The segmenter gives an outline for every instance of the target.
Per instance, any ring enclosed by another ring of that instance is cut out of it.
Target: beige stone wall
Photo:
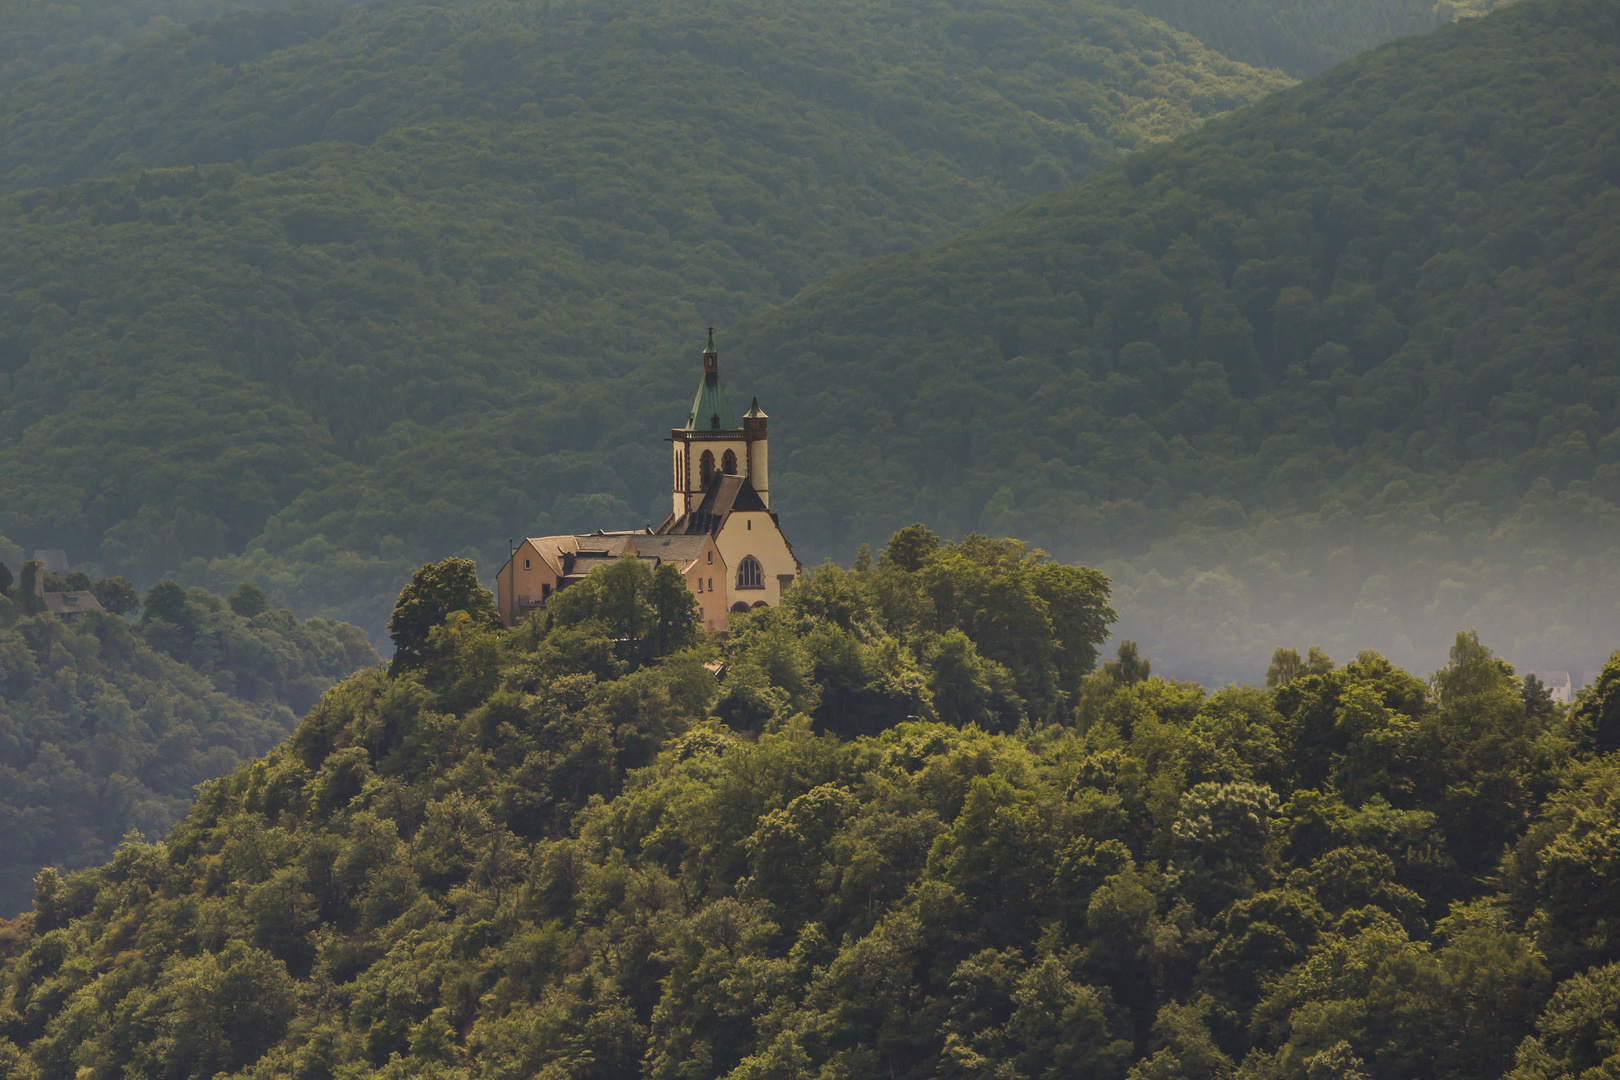
[[[705,547],[704,557],[689,566],[685,574],[688,587],[696,596],[705,628],[711,631],[726,630],[729,606],[729,570],[722,555],[711,536]]]
[[[732,512],[717,539],[718,548],[730,572],[727,594],[732,603],[744,602],[752,606],[758,600],[775,607],[781,600],[782,576],[797,576],[799,566],[783,536],[768,512]],[[738,589],[737,574],[744,558],[751,555],[761,563],[763,587],[759,589]]]
[[[498,571],[496,597],[502,620],[510,627],[520,620],[513,615],[514,591],[519,619],[528,612],[539,609],[525,606],[530,601],[539,602],[547,589],[555,590],[558,577],[529,541],[525,540],[518,548],[511,561]],[[515,591],[512,581],[515,566]]]

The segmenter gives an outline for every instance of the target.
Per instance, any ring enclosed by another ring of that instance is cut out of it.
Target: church
[[[724,631],[730,614],[776,605],[802,568],[770,507],[767,416],[755,400],[739,422],[719,375],[719,359],[711,329],[702,357],[702,378],[684,426],[672,428],[672,511],[656,530],[584,533],[524,538],[497,574],[497,599],[502,619],[509,627],[544,609],[550,595],[583,578],[595,567],[629,555],[655,565],[674,564],[695,596],[706,629]]]

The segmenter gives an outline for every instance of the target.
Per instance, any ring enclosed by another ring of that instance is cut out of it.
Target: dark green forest
[[[41,0],[0,0],[0,90],[8,89],[16,83],[66,65],[91,64],[118,55],[132,45],[174,32],[194,21],[212,19],[233,10],[278,6],[268,0],[80,0],[72,4]]]
[[[1620,597],[1613,533],[1611,333],[1614,41],[1604,4],[1534,2],[1393,44],[1162,147],[1109,163],[1284,84],[1132,14],[1096,4],[722,9],[667,4],[347,8],[241,13],[25,81],[7,93],[0,170],[13,190],[0,209],[0,532],[31,546],[67,546],[144,585],[166,576],[223,591],[251,577],[281,605],[379,628],[408,569],[432,552],[494,555],[507,535],[656,522],[664,464],[657,434],[690,388],[700,325],[720,323],[727,378],[777,417],[777,497],[795,546],[813,562],[922,519],[944,532],[1027,536],[1060,557],[1108,568],[1128,632],[1202,682],[1255,677],[1275,641],[1315,641],[1437,667],[1451,627],[1475,624],[1521,664],[1595,671]],[[1101,168],[1102,173],[940,245],[912,248]]]
[[[1127,642],[1095,664],[1111,615],[1106,579],[1005,540],[943,543],[918,526],[846,571],[830,565],[803,576],[779,608],[739,618],[725,642],[699,635],[694,600],[662,607],[651,572],[634,560],[596,570],[573,602],[509,633],[489,623],[493,602],[462,559],[422,567],[400,598],[392,627],[407,662],[357,675],[328,693],[283,746],[211,784],[164,842],[126,842],[102,868],[39,875],[32,912],[0,928],[0,1063],[15,1078],[268,1077],[888,1078],[1081,1076],[1110,1080],[1590,1079],[1620,1067],[1612,1026],[1620,1005],[1619,881],[1609,842],[1620,823],[1620,653],[1572,708],[1557,705],[1469,632],[1456,635],[1445,667],[1420,679],[1367,650],[1344,662],[1279,649],[1266,688],[1204,689],[1158,676]]]
[[[0,917],[25,909],[41,865],[75,869],[104,863],[131,830],[160,839],[188,810],[196,784],[225,774],[281,742],[326,689],[357,670],[381,662],[361,629],[319,618],[301,621],[285,610],[270,610],[263,591],[247,582],[227,598],[166,582],[149,589],[133,622],[112,614],[86,613],[68,621],[32,610],[32,592],[8,586],[12,571],[0,562]],[[82,583],[46,580],[46,590]]]
[[[797,527],[842,550],[915,519],[950,532],[1024,535],[1059,556],[1103,567],[1117,582],[1123,632],[1206,684],[1255,677],[1275,642],[1312,640],[1343,653],[1367,644],[1439,667],[1451,628],[1473,625],[1521,664],[1597,671],[1620,608],[1615,499],[1620,496],[1620,277],[1619,29],[1613,4],[1556,0],[1523,4],[1382,48],[976,231],[834,277],[751,323],[734,348],[759,363],[774,422],[787,433],[815,425],[818,437],[773,466],[773,487]]]
[[[1430,30],[1454,19],[1482,14],[1498,6],[1497,0],[1368,0],[1348,4],[1333,0],[1128,0],[1124,4],[1166,21],[1233,59],[1302,75],[1313,75],[1389,40]]]
[[[915,247],[1286,84],[1284,76],[1235,64],[1144,16],[1099,3],[1007,2],[964,12],[940,0],[876,7],[850,2],[734,9],[697,0],[632,3],[350,8],[313,3],[282,12],[241,13],[138,46],[97,65],[66,65],[7,91],[0,144],[0,323],[0,531],[22,545],[65,547],[144,584],[167,574],[220,589],[252,577],[284,605],[379,626],[405,574],[428,553],[487,545],[555,517],[639,517],[658,476],[656,430],[688,386],[688,371],[663,361],[702,324],[728,324],[864,257]]]

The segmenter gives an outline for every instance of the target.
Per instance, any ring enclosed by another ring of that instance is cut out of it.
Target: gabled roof
[[[693,535],[660,535],[641,530],[534,537],[525,538],[557,576],[571,581],[582,577],[598,566],[613,562],[628,552],[644,560],[673,562],[683,569],[702,557],[708,539],[701,531]]]
[[[83,590],[67,592],[43,592],[43,598],[48,610],[57,616],[69,616],[91,612],[104,612],[104,609],[92,592]]]
[[[679,535],[667,534],[641,535],[635,538],[636,551],[644,555],[654,555],[666,561],[687,565],[700,559],[709,542],[707,535],[701,533],[693,535],[683,534]]]
[[[713,477],[699,506],[684,517],[667,519],[657,532],[662,535],[687,535],[698,536],[719,530],[732,512],[769,512],[747,477],[720,473]]]

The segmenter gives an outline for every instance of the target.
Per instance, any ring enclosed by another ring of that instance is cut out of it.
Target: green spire
[[[717,350],[714,343],[713,327],[709,327],[708,343],[703,355],[703,375],[685,426],[687,430],[737,430],[740,426],[719,378]]]

